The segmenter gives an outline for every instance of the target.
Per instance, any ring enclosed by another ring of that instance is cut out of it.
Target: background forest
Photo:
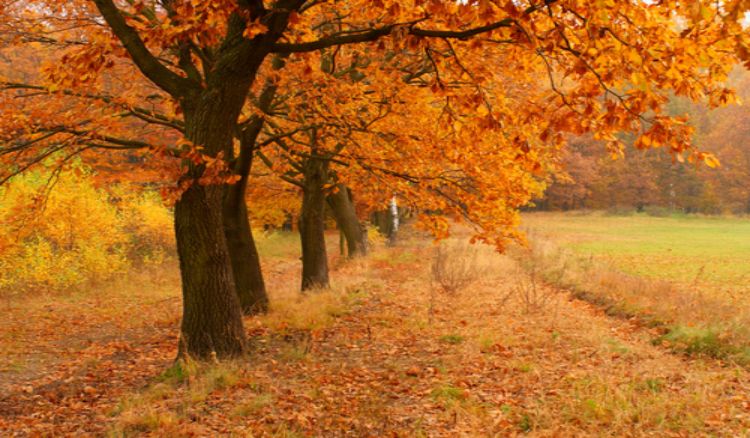
[[[602,153],[602,144],[589,137],[574,138],[562,158],[567,175],[553,179],[544,196],[536,202],[538,210],[565,210],[586,209],[619,211],[646,210],[658,215],[674,212],[716,214],[745,214],[750,212],[750,134],[747,127],[750,114],[747,105],[735,105],[711,111],[704,106],[696,105],[683,99],[673,98],[668,106],[668,111],[675,115],[689,114],[695,128],[694,141],[700,148],[714,152],[722,163],[721,168],[713,169],[703,166],[694,166],[654,150],[638,151],[632,148],[626,150],[627,159],[615,159]],[[737,69],[732,76],[731,82],[744,102],[750,99],[750,77],[746,71]],[[633,146],[636,138],[624,137],[625,142]]]

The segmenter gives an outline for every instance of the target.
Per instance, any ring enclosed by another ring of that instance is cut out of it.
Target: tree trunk
[[[246,177],[234,185],[227,187],[224,202],[224,211],[223,224],[237,293],[243,313],[249,315],[267,312],[268,307],[268,298],[262,273],[259,256],[254,241],[248,215],[245,197]]]
[[[378,232],[382,235],[387,237],[390,233],[389,228],[390,230],[391,222],[389,219],[389,215],[388,211],[384,210],[380,210],[372,213],[371,216],[371,221],[377,228]]]
[[[245,337],[239,303],[236,293],[222,222],[222,197],[224,188],[218,185],[204,186],[193,184],[182,196],[175,206],[175,229],[183,288],[183,316],[181,329],[180,354],[203,359],[209,358],[214,354],[218,357],[228,357],[240,355],[245,349]]]
[[[346,239],[348,258],[354,258],[367,255],[367,237],[356,213],[355,206],[352,197],[351,191],[345,184],[338,184],[336,192],[328,195],[327,200],[336,220],[337,226]]]
[[[399,228],[400,224],[399,211],[397,203],[396,196],[392,197],[389,205],[388,214],[390,224],[388,238],[388,246],[395,246],[397,238]]]
[[[237,294],[231,260],[224,230],[224,203],[226,187],[218,182],[203,185],[198,181],[205,173],[205,165],[186,162],[188,169],[186,176],[191,184],[175,206],[175,225],[177,246],[182,278],[183,300],[183,315],[180,348],[180,354],[202,359],[237,356],[244,352],[246,341],[239,298]],[[242,78],[237,81],[216,77],[214,83],[193,100],[184,102],[186,138],[194,144],[202,147],[202,153],[212,157],[229,156],[233,142],[233,132],[252,79]]]
[[[326,196],[324,192],[324,186],[328,179],[328,161],[323,159],[311,158],[304,163],[303,201],[299,221],[299,228],[302,250],[302,277],[301,290],[303,291],[315,288],[324,288],[329,287],[329,281],[326,246],[325,241],[325,214]]]
[[[400,215],[395,196],[389,202],[387,210],[384,210],[373,212],[371,219],[376,225],[380,234],[388,238],[387,243],[390,247],[396,244],[397,234],[400,224]]]
[[[224,199],[224,229],[232,265],[237,293],[243,313],[247,315],[251,315],[266,312],[268,308],[268,298],[262,273],[259,256],[254,241],[248,215],[246,196],[246,190],[255,150],[255,142],[263,124],[263,118],[256,117],[248,127],[241,132],[240,141],[240,152],[234,164],[234,172],[240,176],[240,180],[236,184],[227,186]],[[266,100],[272,99],[272,93]]]
[[[129,26],[113,1],[96,0],[94,4],[142,73],[156,85],[168,93],[179,103],[184,119],[185,137],[204,154],[215,159],[230,157],[239,116],[261,65],[287,27],[290,15],[304,2],[279,0],[272,11],[265,10],[262,2],[245,2],[229,16],[224,38],[211,51],[212,64],[203,77],[191,60],[190,50],[180,54],[179,67],[186,75],[180,76],[166,67],[149,52],[138,35],[138,31]],[[175,206],[175,232],[181,271],[184,307],[179,354],[203,358],[234,356],[243,352],[246,344],[241,311],[224,230],[223,207],[225,188],[217,181],[200,181],[205,171],[205,164],[186,158],[183,163],[188,170],[182,183],[190,184]],[[268,30],[253,38],[244,38],[247,23],[262,19]]]

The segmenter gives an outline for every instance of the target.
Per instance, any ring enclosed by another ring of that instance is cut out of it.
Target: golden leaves
[[[720,106],[736,101],[734,93],[722,85],[738,55],[747,62],[749,41],[734,25],[722,26],[715,2],[618,2],[611,0],[553,2],[536,11],[514,1],[449,2],[434,0],[356,0],[349,2],[321,2],[304,11],[291,11],[282,42],[291,44],[335,37],[367,35],[372,29],[386,29],[374,44],[353,44],[289,56],[280,72],[262,66],[261,75],[279,88],[280,102],[273,113],[261,115],[269,123],[260,140],[275,148],[274,136],[282,136],[286,145],[270,153],[274,175],[285,175],[314,151],[334,157],[337,176],[354,181],[374,205],[395,192],[406,193],[416,206],[434,204],[480,223],[488,235],[508,227],[514,209],[542,190],[546,173],[554,168],[566,134],[591,134],[609,144],[614,155],[622,154],[617,133],[639,133],[636,148],[666,147],[675,154],[691,154],[692,131],[683,119],[665,116],[664,106],[673,93]],[[53,55],[47,73],[53,94],[24,109],[36,118],[55,108],[54,119],[67,126],[89,110],[99,131],[134,132],[159,141],[166,129],[147,131],[142,124],[117,119],[122,108],[146,108],[178,120],[183,116],[179,105],[135,79],[139,74],[110,33],[85,26],[70,34],[84,40]],[[129,24],[137,31],[151,52],[170,70],[205,81],[211,75],[232,15],[245,19],[243,38],[251,40],[268,31],[263,16],[252,19],[231,0],[173,2],[171,10],[154,9],[149,2],[134,1],[122,7]],[[207,157],[190,145],[187,154],[179,156],[206,170],[200,184],[234,182],[223,157]],[[74,105],[60,96],[69,90],[115,96],[89,105]],[[458,32],[490,25],[481,33],[467,38],[432,38],[414,33],[414,29]],[[66,11],[84,24],[92,19],[91,8]],[[255,82],[247,107],[256,100],[266,80],[248,79]],[[16,117],[8,125],[14,133],[33,122]],[[38,35],[43,31],[28,24],[24,31]],[[40,1],[57,12],[61,6]],[[245,107],[245,117],[259,112]],[[726,4],[731,12],[742,5]],[[717,164],[711,157],[703,159],[709,165]]]
[[[697,164],[701,163],[705,163],[708,167],[713,168],[717,168],[721,166],[721,164],[719,160],[714,154],[705,152],[695,152],[691,157],[691,161],[693,161]]]
[[[268,27],[260,22],[260,18],[254,21],[249,23],[248,24],[243,33],[243,36],[248,39],[252,39],[259,35],[268,32]]]

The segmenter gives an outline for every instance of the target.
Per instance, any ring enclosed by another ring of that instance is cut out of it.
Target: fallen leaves
[[[415,257],[396,264],[363,263],[357,266],[340,265],[337,274],[366,293],[328,325],[312,329],[284,327],[277,318],[267,327],[257,318],[248,319],[248,334],[255,349],[251,356],[240,362],[209,365],[172,383],[162,380],[175,354],[176,314],[168,318],[172,323],[148,324],[166,319],[159,302],[144,306],[144,325],[124,326],[127,335],[104,340],[88,334],[92,342],[69,348],[59,363],[46,356],[46,372],[14,387],[7,398],[0,400],[0,432],[12,434],[21,430],[44,434],[102,434],[111,429],[168,435],[295,434],[306,436],[413,436],[421,433],[431,436],[515,435],[525,430],[563,436],[655,430],[664,436],[740,429],[750,425],[747,373],[704,362],[684,361],[644,341],[637,325],[609,318],[596,308],[558,293],[550,302],[550,312],[529,313],[510,302],[497,311],[494,305],[519,272],[510,260],[492,253],[492,273],[470,292],[429,297],[427,257]],[[277,290],[296,273],[291,264],[270,278],[269,290]],[[93,330],[99,322],[92,308],[80,307],[82,324],[76,330]],[[460,328],[462,342],[450,343],[440,339]],[[437,317],[428,323],[430,299]]]

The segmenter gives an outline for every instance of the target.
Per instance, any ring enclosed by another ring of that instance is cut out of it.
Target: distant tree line
[[[695,129],[695,140],[699,147],[715,152],[722,164],[716,169],[680,161],[662,152],[655,150],[638,151],[630,149],[624,159],[615,159],[603,153],[603,145],[589,136],[572,140],[562,158],[562,164],[568,174],[551,177],[545,197],[536,201],[536,210],[619,209],[663,211],[670,210],[688,213],[719,214],[750,214],[750,108],[744,105],[737,105],[710,112],[703,108],[675,99],[668,108],[674,114],[689,114]],[[750,97],[750,78],[747,73],[738,71],[733,78],[733,84],[745,103]],[[633,143],[635,138],[625,138],[626,143]]]

